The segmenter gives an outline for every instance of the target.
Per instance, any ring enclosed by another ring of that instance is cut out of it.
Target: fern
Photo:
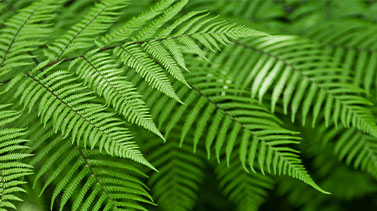
[[[70,53],[78,50],[83,48],[89,49],[93,44],[93,38],[94,38],[102,33],[107,31],[110,26],[115,22],[120,14],[117,10],[120,10],[126,6],[128,1],[126,0],[104,0],[100,3],[96,4],[81,21],[74,26],[64,35],[60,38],[53,42],[49,47],[49,51],[46,51],[46,55],[51,59],[59,59],[70,54]]]
[[[353,79],[355,84],[364,88],[367,94],[370,95],[375,96],[376,89],[375,78],[376,78],[375,71],[376,66],[375,61],[376,61],[375,56],[376,47],[374,38],[370,35],[375,33],[376,29],[375,26],[366,22],[358,21],[347,21],[347,26],[341,25],[337,21],[333,21],[326,24],[326,25],[315,27],[311,30],[306,32],[307,36],[317,40],[326,45],[330,55],[342,63],[347,69],[352,70],[349,74],[353,74],[355,78]],[[317,36],[320,31],[321,36]],[[347,32],[347,36],[343,35]],[[357,31],[359,33],[353,33]]]
[[[48,179],[44,182],[41,194],[52,184],[56,185],[52,194],[51,203],[52,210],[56,198],[61,195],[59,206],[61,210],[68,205],[68,200],[71,200],[71,210],[76,210],[80,209],[89,210],[127,210],[131,209],[146,210],[141,203],[153,203],[145,185],[143,183],[141,179],[147,177],[143,172],[137,169],[134,164],[118,158],[113,158],[106,154],[100,152],[97,148],[93,150],[86,150],[79,146],[71,144],[69,140],[66,140],[59,136],[55,136],[50,132],[47,136],[42,134],[50,127],[43,129],[36,128],[31,135],[35,138],[43,139],[30,147],[35,151],[39,153],[29,162],[34,165],[41,163],[35,177],[35,182],[41,179],[43,175],[48,175]],[[47,144],[43,144],[46,138],[52,140]],[[56,168],[52,167],[59,166]]]
[[[291,36],[280,36],[255,39],[245,42],[239,42],[237,45],[237,54],[233,53],[235,49],[230,49],[224,52],[224,56],[220,57],[227,66],[231,66],[238,56],[243,55],[242,61],[244,65],[243,74],[238,75],[236,81],[240,83],[243,87],[250,87],[252,98],[258,97],[260,103],[267,91],[272,90],[271,103],[271,110],[274,111],[278,100],[282,98],[284,113],[287,114],[289,108],[291,112],[291,119],[293,122],[299,109],[301,110],[302,122],[304,125],[309,112],[313,115],[312,125],[314,126],[322,107],[324,107],[324,115],[327,125],[331,120],[336,124],[340,123],[347,127],[353,126],[376,137],[376,125],[373,117],[369,109],[364,107],[372,105],[369,100],[361,96],[365,91],[352,84],[352,78],[343,74],[346,71],[340,67],[338,63],[334,62],[330,57],[326,57],[321,50],[319,44],[312,41]],[[254,59],[247,58],[248,56]]]
[[[124,0],[22,0],[0,0],[0,210],[179,210],[183,211],[198,210],[373,210],[376,191],[377,151],[376,101],[375,15],[376,3],[363,0],[344,1],[252,0],[237,1],[221,0],[170,0],[148,1]]]
[[[125,117],[130,122],[144,127],[160,136],[162,136],[156,127],[149,113],[149,111],[142,100],[140,95],[136,92],[132,83],[127,82],[127,79],[122,75],[122,71],[116,66],[115,60],[111,58],[109,54],[105,53],[98,53],[98,54],[83,56],[78,58],[71,63],[70,69],[75,71],[78,76],[95,92],[100,96],[104,96],[107,104],[112,106],[117,111]]]
[[[27,175],[32,174],[32,166],[26,163],[22,162],[22,160],[32,155],[22,151],[27,147],[23,144],[28,141],[21,137],[26,133],[24,128],[15,128],[8,125],[20,116],[20,112],[13,110],[8,110],[9,105],[0,105],[0,175],[0,210],[16,209],[14,202],[23,200],[15,194],[26,191],[20,185],[27,183],[22,178]]]
[[[165,130],[167,135],[185,116],[182,130],[181,141],[181,146],[188,132],[194,129],[193,145],[195,153],[200,137],[205,137],[205,146],[209,159],[214,147],[218,163],[223,152],[225,152],[226,160],[228,166],[235,146],[239,149],[239,159],[245,171],[251,170],[255,173],[254,166],[257,165],[262,173],[266,172],[279,175],[286,174],[301,180],[319,190],[325,192],[315,184],[306,171],[299,158],[296,150],[285,146],[292,144],[298,144],[300,139],[295,132],[282,128],[279,124],[280,121],[265,108],[252,101],[245,91],[232,86],[231,84],[217,81],[213,74],[209,74],[204,72],[200,72],[201,67],[190,67],[194,71],[189,81],[192,91],[183,85],[178,92],[181,96],[185,96],[184,105],[174,111],[176,102],[157,97],[150,103],[156,106],[152,110],[153,115],[158,116],[160,125],[166,125]],[[168,116],[173,112],[173,116]],[[209,117],[213,115],[213,120]]]
[[[43,22],[50,20],[55,16],[53,14],[61,1],[45,0],[36,1],[26,8],[22,9],[19,13],[10,18],[4,23],[6,27],[2,31],[0,35],[0,77],[0,81],[8,80],[18,72],[20,71],[19,69],[34,63],[30,60],[36,57],[28,53],[36,50],[40,46],[44,44],[42,40],[46,38],[51,31],[48,24]],[[18,71],[16,72],[12,69],[17,69]]]

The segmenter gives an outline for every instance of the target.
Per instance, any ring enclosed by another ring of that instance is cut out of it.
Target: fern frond
[[[155,4],[149,9],[145,12],[139,15],[134,17],[122,26],[116,29],[109,33],[107,33],[100,38],[101,39],[96,40],[96,43],[99,48],[105,48],[103,47],[113,46],[119,42],[123,42],[128,39],[146,23],[162,13],[165,9],[172,5],[177,0],[161,0]]]
[[[376,138],[352,128],[347,129],[340,127],[336,127],[333,125],[327,127],[323,124],[317,127],[315,131],[307,132],[310,133],[314,132],[318,134],[320,138],[310,140],[323,147],[331,149],[334,155],[338,157],[339,160],[343,160],[347,166],[351,166],[355,169],[360,169],[367,172],[371,175],[377,178],[377,142]]]
[[[340,130],[339,132],[341,135],[335,145],[334,151],[338,156],[339,159],[345,160],[346,164],[350,165],[352,161],[354,168],[359,168],[368,172],[377,179],[377,139],[366,134],[360,132],[356,130],[351,129],[341,132]]]
[[[149,109],[147,108],[140,95],[135,91],[136,89],[132,83],[128,82],[126,77],[123,76],[122,71],[118,68],[115,60],[107,53],[89,53],[86,55],[78,58],[70,64],[70,69],[74,71],[86,84],[100,96],[104,96],[105,99],[108,105],[110,105],[130,122],[142,126],[160,136],[163,137],[156,127],[154,122],[150,115]]]
[[[19,85],[15,96],[20,98],[20,102],[29,108],[29,112],[38,104],[38,114],[42,122],[45,124],[50,121],[54,124],[54,132],[61,131],[63,137],[72,136],[72,139],[77,141],[82,140],[85,148],[88,144],[92,148],[98,146],[100,150],[104,149],[109,154],[131,159],[155,169],[142,155],[137,146],[132,139],[132,135],[128,129],[124,127],[124,122],[120,119],[114,116],[114,114],[106,111],[106,107],[100,104],[94,102],[95,96],[83,87],[72,74],[67,71],[62,70],[58,71],[54,70],[51,74],[51,68],[35,74],[37,75],[26,74],[26,79]]]
[[[176,1],[176,2],[167,0],[159,2],[147,12],[139,16],[132,19],[123,26],[104,36],[96,42],[100,49],[115,45],[114,54],[118,57],[127,65],[134,69],[154,88],[179,101],[166,75],[166,71],[170,73],[173,77],[187,85],[184,77],[179,67],[186,69],[183,57],[178,42],[192,49],[198,54],[204,56],[205,53],[202,51],[200,45],[213,50],[218,49],[220,44],[227,44],[233,39],[250,36],[259,36],[265,34],[245,27],[232,25],[225,22],[217,21],[213,18],[207,18],[207,14],[201,14],[204,12],[192,12],[180,18],[175,18],[186,4],[188,0]]]
[[[49,50],[50,51],[46,51],[46,55],[51,59],[59,59],[71,53],[79,51],[79,50],[88,49],[94,45],[93,39],[100,35],[108,30],[111,26],[118,18],[120,14],[119,10],[122,9],[128,5],[128,0],[102,0],[101,3],[97,3],[82,20],[71,28],[67,33],[57,40],[52,44],[48,46]]]
[[[20,185],[27,183],[23,179],[23,177],[32,173],[32,166],[21,161],[31,155],[24,152],[27,147],[25,146],[26,140],[22,138],[26,133],[25,129],[11,127],[8,125],[20,117],[20,112],[13,110],[8,110],[9,105],[0,105],[0,210],[5,211],[11,209],[16,209],[14,202],[23,200],[15,194],[26,191]]]
[[[167,136],[172,129],[184,118],[184,122],[181,137],[181,144],[182,144],[188,132],[194,130],[195,134],[193,140],[195,150],[200,140],[205,136],[205,145],[209,157],[214,147],[217,159],[220,163],[220,155],[225,151],[227,164],[229,165],[231,156],[235,147],[239,145],[239,154],[241,163],[246,171],[250,169],[254,171],[255,160],[262,173],[266,172],[279,175],[283,175],[287,174],[304,182],[325,193],[310,177],[297,155],[298,151],[286,146],[292,144],[297,144],[299,139],[296,132],[288,130],[280,126],[280,121],[264,107],[252,100],[245,90],[238,89],[220,78],[221,74],[210,74],[210,69],[203,70],[203,67],[191,67],[192,70],[196,70],[196,74],[191,72],[189,81],[192,90],[184,86],[178,89],[178,95],[185,100],[183,105],[178,107],[176,102],[167,100],[162,97],[153,98],[149,103],[155,105],[152,110],[152,115],[159,117],[159,125],[164,125]],[[176,110],[173,109],[177,106]]]
[[[149,57],[146,53],[136,46],[122,47],[122,46],[115,49],[114,52],[125,64],[132,68],[144,78],[145,78],[148,83],[151,87],[156,89],[160,91],[170,97],[180,102],[180,99],[176,95],[174,90],[166,74],[164,74],[164,69],[160,66],[154,62],[154,60]]]
[[[143,180],[148,177],[140,170],[140,166],[135,166],[136,163],[119,158],[112,157],[106,154],[101,153],[97,148],[91,150],[87,150],[76,144],[57,136],[49,139],[48,143],[41,141],[33,143],[31,147],[36,152],[36,156],[31,160],[31,164],[39,166],[35,179],[36,182],[42,180],[43,176],[47,176],[43,183],[41,194],[49,187],[53,188],[51,200],[51,210],[59,197],[59,210],[65,210],[70,204],[70,210],[146,210],[143,205],[154,203],[148,192],[148,188],[144,185]],[[36,138],[42,135],[41,138],[47,140],[42,132],[51,127],[43,128],[39,127],[30,135]]]
[[[271,103],[271,109],[273,112],[278,101],[283,102],[284,113],[287,114],[290,108],[292,121],[294,121],[299,109],[301,110],[302,122],[304,124],[308,115],[312,113],[313,119],[312,123],[313,127],[321,113],[321,109],[324,108],[325,123],[329,124],[331,120],[336,124],[342,124],[346,127],[354,127],[365,132],[377,137],[377,127],[373,116],[367,106],[371,105],[370,101],[361,95],[365,92],[360,88],[352,84],[352,78],[343,73],[347,71],[329,57],[324,55],[320,45],[313,41],[293,36],[274,36],[268,37],[258,38],[243,42],[239,42],[236,47],[231,47],[219,58],[217,62],[224,63],[232,70],[234,67],[241,68],[239,74],[237,73],[235,81],[245,87],[251,87],[252,98],[258,97],[260,103],[267,92],[272,92]],[[234,64],[235,60],[239,63]]]
[[[312,39],[320,41],[323,46],[328,50],[328,54],[343,64],[348,69],[353,72],[349,73],[354,75],[354,83],[359,86],[365,89],[367,94],[376,97],[377,87],[377,75],[375,71],[377,67],[377,48],[375,34],[377,31],[377,27],[373,24],[355,20],[346,22],[333,21],[313,27],[309,30],[305,31],[305,35]]]
[[[54,17],[54,12],[60,5],[62,1],[48,0],[39,0],[34,2],[29,6],[21,10],[16,14],[7,20],[4,24],[6,27],[2,28],[0,35],[0,81],[8,80],[22,70],[21,68],[33,63],[32,60],[35,56],[28,54],[28,53],[36,50],[37,48],[45,43],[46,36],[51,32],[50,24],[46,23]]]
[[[148,152],[148,158],[154,166],[159,169],[159,172],[154,172],[151,176],[148,182],[152,190],[152,194],[159,206],[163,210],[186,211],[192,210],[195,204],[201,184],[204,179],[204,168],[205,162],[200,158],[205,156],[203,151],[194,154],[190,145],[186,144],[180,147],[179,144],[179,134],[175,133],[167,143],[162,143],[157,140],[149,140],[144,146],[145,151]]]
[[[273,188],[275,181],[270,177],[258,174],[245,172],[241,164],[237,159],[237,156],[232,156],[232,163],[228,168],[225,164],[220,164],[216,169],[217,176],[219,181],[219,185],[223,190],[225,195],[226,195],[238,206],[238,210],[242,211],[246,210],[251,211],[255,210],[255,211],[259,210],[260,205],[264,202],[269,190]]]

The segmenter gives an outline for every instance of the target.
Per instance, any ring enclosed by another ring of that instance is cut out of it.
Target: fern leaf
[[[146,106],[141,97],[135,90],[136,89],[123,75],[121,70],[117,67],[116,62],[108,53],[93,53],[95,54],[88,53],[87,55],[78,58],[70,64],[70,69],[73,69],[80,78],[93,90],[100,96],[104,96],[105,99],[108,105],[110,105],[130,122],[140,125],[162,137],[151,117],[149,110]]]
[[[368,135],[355,130],[350,129],[342,133],[335,145],[334,151],[338,156],[339,159],[345,160],[346,164],[350,165],[352,161],[355,169],[359,168],[368,172],[377,179],[377,142],[375,138]]]
[[[32,166],[31,166],[21,161],[31,155],[24,152],[24,151],[27,140],[22,138],[26,133],[25,129],[11,127],[8,125],[20,117],[20,112],[13,110],[8,110],[9,105],[0,105],[0,210],[16,209],[14,202],[17,201],[22,201],[22,199],[17,196],[17,193],[26,191],[20,186],[26,183],[23,179],[23,177],[32,173]]]
[[[152,115],[158,116],[161,125],[165,126],[166,136],[184,118],[181,140],[181,145],[189,131],[194,130],[196,135],[193,140],[194,144],[194,152],[200,139],[205,137],[205,146],[209,157],[213,148],[215,149],[216,157],[219,162],[224,150],[227,163],[230,164],[230,159],[235,147],[239,144],[239,138],[243,139],[239,149],[242,153],[240,159],[247,172],[250,168],[253,172],[256,161],[262,173],[266,172],[278,175],[289,175],[302,181],[325,193],[310,177],[301,162],[297,154],[298,151],[286,146],[286,145],[297,144],[299,139],[296,132],[285,129],[280,126],[280,121],[272,114],[262,106],[253,101],[242,89],[235,88],[218,78],[219,74],[207,74],[211,70],[207,69],[201,73],[202,67],[191,67],[196,73],[191,73],[189,79],[192,90],[186,87],[181,87],[177,93],[185,100],[183,105],[174,110],[176,103],[171,101],[167,101],[157,97],[150,103],[156,106],[152,111]],[[215,115],[214,120],[208,117]],[[246,166],[248,162],[249,167]]]
[[[319,116],[321,108],[324,107],[324,114],[327,125],[332,121],[336,124],[341,124],[346,127],[353,127],[377,137],[377,127],[372,116],[370,110],[365,107],[371,105],[370,101],[362,96],[364,92],[362,89],[352,84],[352,78],[343,73],[348,71],[342,68],[328,56],[324,55],[319,44],[309,40],[292,36],[275,36],[254,39],[244,42],[239,42],[235,48],[239,48],[236,52],[233,47],[225,51],[221,63],[227,63],[227,67],[231,67],[234,61],[240,57],[251,57],[251,59],[245,60],[241,73],[237,75],[235,81],[245,87],[251,87],[252,97],[257,97],[261,103],[263,98],[268,92],[272,93],[271,102],[271,110],[273,111],[278,101],[283,102],[284,113],[287,114],[290,108],[292,121],[294,121],[299,110],[301,109],[302,123],[304,124],[309,113],[312,113],[313,119],[312,123],[313,127]],[[242,63],[237,65],[242,68]]]
[[[344,161],[346,165],[351,166],[355,169],[360,169],[367,172],[371,175],[377,178],[377,142],[375,138],[369,135],[352,128],[348,129],[340,127],[336,127],[333,125],[327,127],[323,124],[318,126],[315,131],[311,130],[306,133],[315,132],[320,135],[321,139],[317,138],[311,141],[316,144],[327,148],[331,150],[334,155],[338,157],[338,159]]]
[[[101,3],[96,4],[82,20],[71,28],[67,33],[60,38],[56,40],[53,44],[48,46],[50,51],[46,51],[46,55],[51,59],[59,59],[67,55],[76,51],[84,49],[88,49],[94,45],[93,38],[107,31],[113,23],[117,20],[120,15],[119,11],[128,5],[128,0],[102,0]]]
[[[60,5],[61,1],[47,0],[39,0],[34,2],[29,6],[21,10],[16,14],[7,20],[3,25],[7,26],[3,28],[0,34],[0,81],[8,80],[22,70],[18,68],[24,67],[33,63],[32,60],[35,56],[28,54],[28,53],[36,50],[40,46],[44,44],[44,40],[51,31],[49,28],[50,24],[45,23],[54,17],[54,12]]]
[[[153,204],[152,199],[148,192],[148,188],[143,184],[142,179],[147,177],[143,172],[139,170],[140,166],[135,166],[135,163],[101,153],[97,148],[90,150],[83,149],[79,146],[61,138],[60,136],[54,137],[52,133],[50,137],[43,137],[43,131],[53,130],[51,127],[43,128],[39,127],[30,135],[34,138],[41,137],[44,141],[33,143],[31,147],[36,152],[36,156],[30,161],[34,165],[40,164],[34,181],[41,181],[44,175],[48,176],[44,182],[40,195],[49,187],[54,185],[51,200],[51,210],[59,196],[59,210],[64,210],[68,205],[70,200],[71,204],[70,210],[148,210],[143,206],[146,204]]]
[[[153,61],[146,53],[136,46],[132,46],[124,47],[120,46],[120,47],[115,48],[114,52],[124,63],[132,68],[144,78],[147,79],[146,80],[152,88],[155,88],[170,97],[178,101],[180,101],[175,92],[166,74],[164,74],[164,69]]]
[[[100,150],[104,149],[109,154],[131,159],[155,169],[142,155],[137,146],[132,140],[132,136],[129,130],[123,126],[124,122],[116,117],[111,112],[107,112],[103,105],[93,102],[94,96],[82,86],[72,74],[67,71],[54,71],[50,73],[51,69],[48,69],[35,75],[26,74],[27,78],[19,85],[15,96],[20,98],[20,102],[24,104],[31,111],[38,103],[38,114],[42,122],[45,124],[50,121],[54,124],[54,132],[61,131],[64,137],[71,135],[73,139],[77,141],[82,140],[85,148],[88,144],[92,148],[98,145]]]
[[[204,53],[199,45],[201,44],[210,49],[219,49],[219,44],[227,44],[233,39],[250,36],[259,36],[264,34],[245,27],[231,25],[221,21],[213,22],[214,18],[205,18],[206,15],[200,15],[201,13],[194,12],[176,20],[173,24],[169,24],[188,2],[187,0],[173,2],[173,1],[166,0],[158,3],[147,12],[140,15],[132,19],[123,26],[104,36],[95,42],[100,49],[107,48],[111,45],[116,45],[114,51],[115,55],[121,59],[124,63],[136,70],[154,88],[179,101],[169,81],[164,72],[166,70],[176,79],[187,85],[186,81],[179,67],[187,69],[185,65],[181,50],[176,41],[193,49],[198,54],[204,57]],[[189,21],[191,17],[200,23]],[[157,64],[153,61],[157,61],[160,65]],[[199,18],[193,16],[199,15]]]
[[[147,22],[151,20],[162,13],[165,9],[172,5],[177,0],[161,0],[155,4],[147,11],[139,15],[134,17],[122,26],[109,33],[106,34],[96,41],[97,46],[100,48],[108,47],[109,46],[113,46],[118,43],[126,41],[128,39],[136,32]]]
[[[305,31],[305,35],[314,40],[318,40],[327,50],[328,54],[338,61],[342,63],[344,67],[352,72],[346,72],[343,74],[350,74],[354,75],[354,84],[365,89],[366,93],[369,95],[376,96],[377,87],[375,70],[377,66],[376,41],[374,34],[376,33],[377,29],[375,25],[360,21],[353,20],[353,21],[342,22],[336,21],[332,21],[322,25],[313,27],[309,30]]]

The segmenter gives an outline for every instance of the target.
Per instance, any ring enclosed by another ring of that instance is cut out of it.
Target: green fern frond
[[[377,27],[373,24],[362,21],[351,20],[344,23],[345,22],[333,21],[313,27],[304,34],[312,39],[320,41],[323,46],[328,50],[328,54],[343,64],[342,65],[353,72],[349,73],[354,75],[354,83],[359,86],[365,89],[367,94],[376,97],[377,89],[377,74],[375,74],[377,66],[377,41],[374,35],[377,31]]]
[[[255,31],[246,27],[233,25],[207,17],[208,14],[201,14],[204,12],[192,12],[170,23],[186,4],[188,0],[182,0],[175,3],[172,1],[163,1],[151,8],[148,12],[130,20],[125,25],[97,40],[97,46],[101,49],[117,44],[114,50],[114,54],[120,58],[124,63],[134,69],[154,88],[179,101],[166,75],[166,71],[170,73],[173,77],[187,85],[184,77],[179,67],[186,68],[179,44],[183,45],[192,49],[196,53],[204,57],[205,53],[201,49],[200,45],[212,50],[218,50],[220,44],[229,44],[231,39],[235,39],[243,37],[265,35],[264,33]],[[164,8],[164,13],[160,10]],[[160,63],[156,64],[154,60]]]
[[[88,53],[87,55],[78,58],[70,64],[70,70],[74,71],[90,88],[100,96],[104,96],[107,104],[112,106],[115,110],[121,114],[130,122],[142,126],[160,136],[163,137],[155,125],[150,115],[149,109],[146,106],[141,97],[135,90],[135,88],[132,83],[128,82],[126,77],[124,77],[121,70],[117,67],[116,62],[108,53]]]
[[[70,141],[58,137],[51,137],[48,143],[39,142],[33,143],[32,147],[36,152],[36,156],[31,161],[32,165],[40,164],[36,176],[35,181],[41,181],[44,175],[49,176],[43,183],[41,194],[49,187],[53,188],[51,203],[51,210],[59,197],[59,210],[63,210],[70,204],[70,210],[146,210],[143,205],[148,204],[154,204],[152,199],[148,192],[148,188],[144,185],[143,179],[148,178],[143,172],[139,170],[140,166],[135,166],[135,163],[101,153],[98,149],[86,150],[75,144],[72,145]],[[33,136],[34,138],[39,136],[37,131]]]
[[[109,154],[131,159],[155,169],[142,155],[134,141],[132,135],[128,129],[124,127],[125,123],[120,119],[114,116],[114,114],[106,111],[106,107],[93,101],[95,96],[84,88],[72,74],[67,71],[61,70],[50,73],[51,69],[47,69],[42,72],[40,72],[34,76],[27,73],[27,78],[19,85],[15,96],[20,98],[20,102],[29,108],[29,112],[38,104],[38,114],[42,122],[45,124],[50,121],[54,124],[54,132],[61,131],[64,137],[71,135],[73,140],[77,141],[82,140],[85,148],[88,144],[92,148],[98,145],[100,150],[104,149]]]
[[[175,91],[172,86],[167,76],[164,72],[163,68],[154,62],[154,60],[149,57],[146,53],[136,46],[121,47],[122,46],[115,49],[114,52],[125,64],[132,68],[144,78],[145,78],[151,87],[156,89],[160,91],[170,97],[180,102],[180,100],[175,93]]]
[[[252,100],[250,98],[246,91],[236,88],[224,79],[218,78],[219,74],[210,73],[211,69],[206,69],[200,67],[190,67],[197,72],[190,73],[189,79],[192,90],[184,86],[180,87],[177,93],[184,100],[184,104],[178,107],[176,102],[167,100],[164,97],[158,96],[148,101],[154,106],[152,110],[152,115],[157,116],[159,120],[159,125],[164,125],[167,136],[171,131],[181,120],[184,121],[181,137],[181,146],[188,132],[194,130],[195,134],[193,140],[195,153],[198,144],[205,134],[205,144],[208,156],[212,154],[211,152],[214,148],[217,160],[220,162],[220,157],[225,150],[226,159],[228,166],[235,146],[239,146],[239,157],[243,167],[248,172],[250,168],[254,173],[255,160],[262,173],[266,172],[278,175],[289,175],[302,181],[325,193],[310,177],[297,155],[298,151],[286,146],[293,144],[298,144],[300,139],[296,132],[288,130],[280,126],[281,121],[279,120],[265,108]]]
[[[46,37],[51,31],[47,22],[54,17],[54,12],[60,5],[62,1],[48,0],[39,0],[34,2],[29,6],[21,10],[16,14],[7,20],[4,24],[6,27],[2,28],[0,35],[0,81],[8,80],[19,72],[28,65],[33,64],[32,58],[36,57],[27,53],[35,50],[40,46],[44,44]]]
[[[377,178],[377,140],[373,137],[369,135],[352,128],[351,129],[347,129],[340,127],[336,127],[332,124],[329,128],[322,124],[317,127],[315,131],[310,131],[310,133],[314,132],[320,135],[321,138],[310,140],[319,145],[332,149],[333,153],[337,156],[339,160],[343,160],[347,166],[351,166],[355,169],[360,169],[367,172],[371,175]]]
[[[236,156],[232,156],[232,163],[228,168],[225,164],[220,164],[216,169],[217,176],[219,181],[219,185],[223,190],[225,195],[226,195],[238,206],[237,210],[242,211],[246,210],[251,211],[255,211],[259,210],[260,205],[264,202],[269,190],[273,188],[275,181],[270,177],[258,174],[245,172],[240,162],[238,161]]]
[[[363,170],[367,171],[373,176],[377,179],[377,141],[375,138],[368,135],[360,132],[356,130],[348,130],[343,132],[339,131],[341,135],[335,145],[334,151],[338,156],[339,159],[344,159],[347,165],[351,165],[351,161],[355,169],[359,168]]]
[[[22,138],[26,133],[25,129],[9,127],[9,124],[15,121],[20,116],[20,112],[13,110],[8,110],[9,105],[0,105],[0,210],[5,211],[11,209],[16,209],[14,202],[17,201],[22,201],[22,199],[17,196],[17,193],[26,191],[20,185],[27,183],[23,180],[23,177],[32,173],[32,166],[21,161],[31,155],[24,152],[27,147],[25,146],[26,140]]]
[[[272,36],[267,37],[252,39],[248,41],[236,43],[236,47],[232,47],[224,51],[224,55],[220,56],[217,61],[232,70],[234,67],[239,68],[241,73],[237,72],[235,81],[245,87],[251,87],[252,98],[258,97],[260,103],[267,92],[272,92],[271,103],[271,109],[273,112],[278,101],[283,102],[284,114],[288,113],[289,108],[291,111],[291,118],[293,122],[299,109],[301,110],[302,122],[304,124],[309,113],[312,113],[313,119],[312,123],[313,127],[324,106],[324,115],[327,125],[331,120],[336,124],[342,123],[346,128],[351,126],[377,137],[377,127],[373,116],[367,106],[371,105],[370,101],[362,96],[365,91],[358,87],[353,85],[352,78],[343,73],[348,72],[329,57],[324,55],[320,45],[313,41],[293,36]],[[237,66],[233,63],[237,61]]]
[[[59,59],[71,53],[77,52],[79,50],[87,49],[91,48],[94,44],[93,39],[105,32],[110,28],[113,23],[117,20],[121,13],[119,11],[128,5],[128,0],[102,0],[101,3],[97,3],[82,20],[71,28],[67,33],[57,40],[52,44],[48,46],[49,50],[45,54],[51,59]]]

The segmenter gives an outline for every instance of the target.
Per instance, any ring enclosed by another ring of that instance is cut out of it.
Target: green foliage
[[[376,101],[377,93],[376,15],[377,2],[366,0],[303,1],[299,0],[245,0],[241,1],[221,0],[34,0],[0,0],[0,210],[160,210],[164,211],[215,210],[372,210],[376,209],[377,149]]]
[[[20,116],[20,112],[13,110],[8,110],[9,105],[4,104],[0,106],[0,177],[1,184],[0,187],[0,210],[6,210],[16,208],[14,201],[21,201],[22,199],[15,194],[26,191],[20,186],[26,182],[22,178],[27,175],[32,174],[32,166],[22,161],[24,159],[32,155],[24,152],[24,150],[28,147],[23,144],[28,141],[21,137],[26,133],[24,128],[13,128],[10,124]]]

